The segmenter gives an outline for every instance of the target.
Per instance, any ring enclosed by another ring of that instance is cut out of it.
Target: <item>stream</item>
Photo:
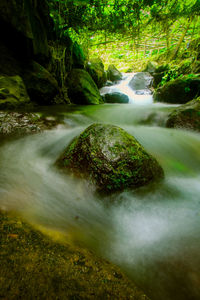
[[[127,90],[127,77],[115,87],[106,87],[112,90],[116,88],[129,95],[129,104],[108,104],[92,106],[74,106],[53,108],[45,107],[40,110],[47,115],[64,120],[64,125],[60,125],[56,129],[20,138],[14,138],[3,143],[0,148],[0,208],[18,211],[28,219],[49,228],[58,230],[67,234],[72,241],[91,249],[103,257],[116,264],[137,283],[151,299],[160,300],[195,300],[200,299],[200,164],[200,134],[182,130],[168,129],[164,127],[167,115],[175,106],[152,102],[152,95],[138,95]],[[156,158],[163,168],[165,173],[165,179],[160,184],[152,184],[134,191],[126,191],[101,199],[88,190],[87,182],[69,177],[58,170],[54,164],[56,160],[72,139],[94,122],[100,122],[118,125],[135,137],[144,147],[151,154]],[[106,205],[110,200],[113,205]]]

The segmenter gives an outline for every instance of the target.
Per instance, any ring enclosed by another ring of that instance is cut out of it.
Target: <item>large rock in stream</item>
[[[182,105],[176,109],[170,114],[166,123],[166,126],[170,128],[178,128],[195,130],[200,131],[200,97],[198,97],[198,98],[191,101],[183,105]]]
[[[104,66],[102,60],[99,58],[94,58],[89,61],[86,67],[86,69],[91,76],[94,81],[96,84],[98,88],[104,87],[103,86],[106,82],[107,78],[106,73],[104,69]]]
[[[66,79],[66,84],[68,88],[68,94],[70,99],[72,103],[83,105],[92,104],[98,104],[103,103],[103,101],[98,89],[95,83],[89,73],[82,69],[73,69],[70,73]]]
[[[74,139],[57,161],[58,165],[70,173],[82,178],[87,178],[96,188],[97,192],[104,193],[110,193],[122,190],[126,188],[136,188],[147,184],[157,179],[163,178],[164,174],[162,169],[154,157],[148,154],[145,150],[135,138],[119,127],[113,125],[103,124],[93,124],[80,134],[80,136]]]
[[[144,91],[149,89],[152,85],[153,81],[153,77],[147,72],[138,72],[140,73],[136,73],[129,83],[128,85],[135,91],[140,91],[144,90]]]
[[[126,95],[122,93],[118,92],[114,92],[112,93],[108,93],[103,95],[104,101],[107,103],[129,103],[129,97]]]
[[[113,64],[109,65],[107,72],[107,79],[113,82],[116,81],[120,80],[124,77],[123,76],[119,70],[113,65],[111,65]]]
[[[184,104],[196,97],[200,96],[200,77],[197,75],[186,75],[181,78],[176,79],[168,82],[163,86],[157,89],[154,95],[154,97],[155,101],[164,102],[174,104]]]

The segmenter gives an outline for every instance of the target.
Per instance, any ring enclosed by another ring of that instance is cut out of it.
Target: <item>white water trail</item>
[[[129,98],[129,104],[143,105],[152,104],[153,100],[153,96],[151,94],[145,95],[139,95],[135,93],[137,92],[133,90],[129,85],[130,82],[133,78],[136,73],[127,73],[123,75],[123,79],[116,84],[115,84],[111,86],[107,86],[100,89],[101,96],[102,95],[109,93],[113,93],[118,92],[127,95]]]

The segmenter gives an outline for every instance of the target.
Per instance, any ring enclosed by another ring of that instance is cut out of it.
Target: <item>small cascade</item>
[[[123,75],[123,79],[117,83],[111,86],[106,86],[100,89],[100,92],[102,96],[106,94],[117,93],[121,93],[127,95],[129,98],[129,104],[134,104],[141,105],[152,104],[153,100],[152,91],[148,88],[147,87],[149,80],[149,78],[152,78],[149,73],[149,76],[146,75],[147,84],[145,84],[145,83],[138,88],[134,88],[134,83],[132,88],[130,85],[132,81],[133,82],[136,78],[137,74],[141,74],[143,73],[124,73]]]

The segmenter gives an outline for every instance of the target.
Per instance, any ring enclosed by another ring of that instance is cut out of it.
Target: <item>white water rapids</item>
[[[200,135],[193,132],[163,128],[155,125],[164,120],[171,107],[154,103],[146,105],[124,104],[83,107],[74,107],[69,111],[47,112],[51,115],[64,115],[66,125],[56,129],[18,139],[9,140],[0,146],[0,208],[18,210],[28,219],[48,227],[66,232],[76,242],[80,243],[120,266],[153,300],[185,300],[200,299],[200,183]],[[97,121],[114,124],[120,126],[136,137],[149,153],[155,156],[165,171],[165,179],[160,185],[155,184],[135,191],[126,191],[110,197],[115,201],[110,206],[104,204],[111,200],[108,196],[103,201],[88,190],[87,183],[82,181],[71,178],[59,171],[54,164],[60,154],[70,141],[89,125]],[[153,121],[147,117],[154,114]]]

